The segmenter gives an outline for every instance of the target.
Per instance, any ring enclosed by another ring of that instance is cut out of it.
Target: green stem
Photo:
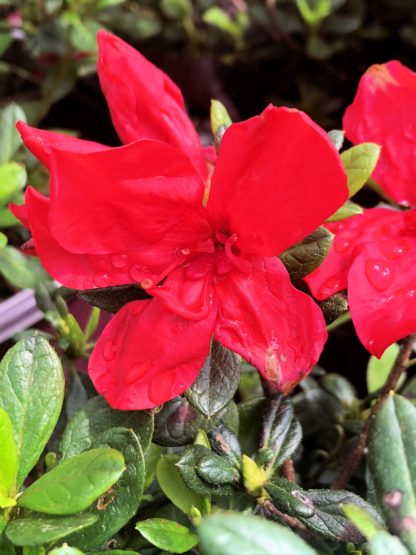
[[[327,325],[327,331],[330,332],[348,322],[351,321],[351,315],[349,311],[347,311],[334,321]]]

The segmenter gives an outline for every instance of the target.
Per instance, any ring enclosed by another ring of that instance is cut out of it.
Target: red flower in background
[[[348,297],[351,314],[358,335],[365,347],[373,354],[380,357],[386,348],[395,341],[416,331],[416,209],[404,212],[387,208],[367,209],[364,214],[327,226],[336,236],[328,256],[320,267],[305,279],[315,297],[322,300],[339,291],[348,287]],[[395,60],[386,64],[373,66],[362,76],[354,102],[346,111],[343,121],[346,135],[353,143],[372,141],[382,146],[380,158],[373,175],[386,194],[398,203],[416,206],[416,74]]]
[[[131,283],[142,285],[154,298],[128,303],[115,315],[100,338],[90,359],[89,373],[97,389],[113,407],[124,409],[148,409],[180,394],[193,383],[208,354],[212,337],[250,361],[277,390],[288,391],[310,370],[318,358],[327,335],[322,314],[311,298],[293,287],[286,270],[275,256],[310,233],[347,199],[346,177],[338,156],[325,133],[304,114],[293,109],[269,107],[261,115],[231,126],[224,134],[214,172],[211,177],[195,130],[185,112],[181,93],[170,79],[124,42],[105,32],[99,33],[99,75],[117,131],[126,145],[113,148],[19,125],[26,145],[51,169],[50,199],[28,188],[24,207],[14,207],[14,212],[31,230],[37,254],[50,274],[65,285],[80,290]]]

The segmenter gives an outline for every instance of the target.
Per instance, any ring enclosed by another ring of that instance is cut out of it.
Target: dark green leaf
[[[260,398],[252,399],[243,402],[238,405],[240,421],[239,439],[241,446],[242,452],[251,455],[257,452],[259,445],[259,440],[262,428],[262,416],[267,402],[265,398],[261,397]]]
[[[25,546],[40,545],[58,540],[65,537],[74,532],[88,527],[94,524],[98,518],[93,515],[81,514],[66,517],[38,516],[32,516],[24,518],[19,518],[11,521],[6,530],[6,535],[13,544],[20,546]]]
[[[265,488],[271,497],[276,507],[282,512],[291,516],[309,518],[315,514],[315,509],[313,503],[309,498],[306,492],[296,484],[290,482],[284,478],[274,477],[265,484]]]
[[[237,470],[240,470],[242,451],[238,439],[235,434],[225,427],[225,426],[221,424],[214,428],[209,434],[210,443],[213,450],[220,455],[227,458]]]
[[[350,409],[353,405],[357,397],[357,393],[351,383],[347,379],[340,375],[335,373],[327,373],[321,378],[321,383],[325,390],[340,401],[341,405],[346,409]]]
[[[160,549],[173,553],[183,553],[195,547],[198,543],[198,537],[186,527],[181,525],[176,522],[159,518],[147,519],[136,524],[136,529],[151,543]]]
[[[100,289],[85,290],[78,293],[78,296],[91,305],[111,313],[117,313],[123,306],[129,302],[137,300],[149,299],[151,297],[141,287],[134,285],[123,285],[119,286]]]
[[[268,521],[262,518],[250,515],[230,513],[223,512],[204,517],[198,530],[203,555],[234,555],[238,554],[251,555],[275,555],[279,554],[292,555],[317,555],[317,553],[298,536],[288,528]]]
[[[212,455],[212,451],[209,449],[201,445],[193,445],[188,447],[187,447],[177,463],[178,468],[184,481],[191,490],[202,495],[208,495],[212,494],[219,495],[228,495],[232,494],[234,490],[232,486],[228,485],[214,485],[201,479],[197,469],[202,460]]]
[[[1,112],[0,117],[0,163],[5,163],[12,159],[18,148],[23,144],[19,134],[16,129],[16,124],[19,120],[26,121],[25,115],[22,109],[16,104],[12,102],[5,107]]]
[[[358,496],[350,492],[342,490],[322,490],[309,490],[305,492],[315,508],[315,514],[308,518],[298,517],[306,526],[321,535],[330,540],[344,542],[361,543],[365,540],[362,535],[352,523],[345,515],[341,506],[347,504],[356,505],[364,509],[377,520],[380,521],[380,517],[368,503]]]
[[[207,417],[211,417],[215,415],[225,407],[232,399],[237,389],[241,375],[241,364],[236,355],[216,341],[213,341],[209,355],[198,375],[197,379],[185,393],[186,398],[196,409]]]
[[[94,446],[100,442],[102,433],[112,428],[131,428],[138,437],[141,446],[143,451],[147,450],[152,438],[153,426],[153,416],[150,412],[144,411],[119,411],[111,408],[107,403],[103,397],[97,396],[88,401],[86,405],[76,413],[65,429],[60,446],[60,452],[63,459],[68,458],[87,450]]]
[[[186,399],[179,397],[164,404],[161,410],[155,414],[154,424],[155,424],[153,440],[154,442],[163,446],[181,446],[192,442],[198,430],[203,426],[204,418]]]
[[[196,468],[197,473],[203,481],[213,485],[219,485],[238,482],[240,475],[228,458],[220,456],[212,452],[210,454],[200,460]]]
[[[379,145],[372,143],[362,143],[351,148],[345,151],[341,154],[341,158],[348,177],[348,182],[349,196],[351,197],[362,188],[370,177],[376,166],[380,153],[381,148]]]
[[[18,464],[17,451],[12,424],[9,416],[6,411],[0,408],[0,447],[1,451],[0,462],[0,496],[8,497],[9,495],[13,496],[15,493],[14,488]]]
[[[169,498],[171,502],[186,514],[192,516],[193,506],[202,513],[204,510],[204,500],[203,496],[196,493],[188,488],[181,476],[179,470],[176,465],[180,457],[173,455],[164,455],[159,460],[156,472],[157,479],[161,488],[165,495]]]
[[[121,453],[113,449],[102,448],[87,451],[79,455],[66,460],[41,477],[24,491],[18,500],[18,505],[36,511],[48,514],[63,515],[69,515],[85,510],[114,484],[125,470],[124,459]]]
[[[13,424],[14,436],[17,448],[19,464],[16,481],[18,488],[38,460],[57,422],[62,406],[64,391],[64,377],[60,361],[55,352],[44,338],[39,335],[31,335],[21,340],[7,352],[0,364],[0,405],[8,414]]]
[[[282,465],[284,461],[291,456],[298,446],[302,438],[302,432],[300,424],[294,414],[290,399],[277,393],[273,398],[268,399],[263,418],[263,426],[261,438],[260,453],[266,467],[275,469]]]
[[[286,267],[293,282],[296,283],[309,274],[319,266],[326,256],[332,243],[333,234],[323,227],[318,227],[315,231],[300,242],[291,247],[279,256]]]
[[[375,491],[378,503],[391,530],[395,532],[412,553],[416,551],[416,494],[415,490],[416,478],[416,409],[411,402],[398,395],[388,397],[377,412],[368,449],[368,469]]]
[[[34,288],[39,284],[49,279],[48,275],[42,268],[38,258],[26,256],[12,246],[7,246],[0,250],[0,272],[6,280],[16,287],[23,288]]]
[[[66,416],[69,422],[73,418],[75,414],[85,406],[88,401],[88,394],[78,373],[74,372],[71,376],[70,386],[65,398],[65,410]]]
[[[98,521],[88,529],[70,537],[67,543],[83,548],[100,547],[117,532],[136,514],[143,491],[145,473],[143,453],[136,434],[130,429],[120,428],[112,428],[97,438],[95,447],[110,447],[123,453],[126,469],[121,477],[111,489],[99,499],[89,512],[98,517]]]
[[[346,312],[348,311],[348,305],[347,296],[338,293],[325,300],[318,303],[322,311],[327,325],[333,322]]]

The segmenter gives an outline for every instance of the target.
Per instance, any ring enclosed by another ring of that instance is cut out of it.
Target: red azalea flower
[[[115,315],[99,339],[90,360],[89,373],[97,389],[113,407],[124,409],[148,409],[181,394],[193,383],[208,354],[212,337],[250,361],[274,387],[286,393],[309,371],[318,358],[327,336],[322,314],[311,298],[292,286],[286,269],[275,256],[310,233],[343,203],[347,197],[346,178],[338,155],[324,132],[304,114],[293,109],[269,107],[261,115],[231,126],[224,134],[214,172],[209,178],[203,150],[184,109],[180,92],[170,79],[125,43],[107,33],[100,33],[100,77],[118,133],[128,145],[112,148],[19,125],[26,145],[51,169],[50,199],[28,188],[24,207],[14,207],[14,212],[31,230],[38,255],[51,275],[70,288],[85,289],[131,283],[140,284],[153,296],[152,300],[129,302]]]
[[[374,355],[380,357],[386,348],[395,341],[416,331],[416,272],[414,263],[416,251],[416,209],[404,212],[387,208],[368,209],[363,214],[327,227],[337,235],[328,256],[320,267],[307,277],[306,281],[315,297],[322,300],[339,291],[348,287],[348,296],[351,314],[358,336],[366,348]],[[375,179],[388,195],[398,203],[416,206],[416,112],[414,108],[416,97],[416,74],[398,62],[393,61],[386,64],[373,66],[362,77],[353,104],[345,111],[344,122],[346,136],[354,143],[370,141],[382,145],[381,155],[374,174]]]

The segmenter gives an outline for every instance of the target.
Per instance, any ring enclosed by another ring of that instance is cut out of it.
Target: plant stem
[[[290,482],[296,483],[296,477],[292,458],[290,457],[283,463],[282,468],[282,472],[285,478]]]
[[[333,330],[350,321],[351,321],[351,315],[349,311],[343,314],[335,320],[329,324],[327,326],[327,330],[328,332]]]
[[[332,489],[344,489],[348,483],[354,471],[359,465],[363,456],[364,452],[376,413],[380,407],[390,394],[390,392],[395,390],[402,374],[408,366],[409,362],[409,358],[412,353],[414,343],[416,339],[416,334],[409,336],[403,340],[400,350],[393,367],[386,382],[381,391],[375,404],[372,406],[370,414],[366,422],[353,447],[347,455],[344,465],[332,485]]]

